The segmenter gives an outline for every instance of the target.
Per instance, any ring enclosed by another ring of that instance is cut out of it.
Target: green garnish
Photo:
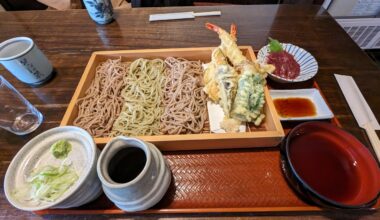
[[[35,199],[49,201],[54,201],[58,198],[72,185],[73,185],[78,178],[78,176],[73,169],[66,165],[63,165],[59,167],[47,166],[42,168],[37,172],[33,174],[28,180],[32,185],[32,198]]]
[[[269,48],[270,52],[279,52],[283,51],[283,49],[281,44],[278,40],[274,39],[273,39],[269,37]]]
[[[56,142],[51,146],[51,151],[54,157],[58,159],[62,159],[67,157],[72,148],[71,144],[66,140],[60,140]]]
[[[37,202],[44,201],[53,202],[59,198],[63,194],[77,181],[79,177],[74,170],[71,165],[64,164],[64,160],[59,167],[48,165],[39,168],[39,169],[32,171],[31,175],[26,179],[26,184],[13,192],[13,196],[20,201],[33,201]]]

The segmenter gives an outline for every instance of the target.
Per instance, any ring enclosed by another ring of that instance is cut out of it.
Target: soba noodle
[[[124,78],[125,87],[121,93],[121,95],[124,100],[123,108],[119,116],[115,121],[112,130],[112,135],[116,136],[119,135],[135,136],[142,135],[153,135],[160,134],[160,118],[163,112],[162,99],[162,89],[164,81],[164,76],[165,64],[163,60],[159,59],[149,60],[140,58],[130,64],[129,72]]]
[[[164,98],[163,100],[165,108],[163,115],[161,117],[161,132],[165,134],[201,133],[207,117],[207,110],[206,103],[207,97],[203,90],[202,79],[203,71],[202,66],[200,61],[190,61],[180,58],[177,59],[169,56],[165,61],[169,69],[166,72],[166,78],[164,88]]]
[[[123,99],[121,96],[121,92],[124,87],[123,79],[128,71],[128,63],[121,62],[121,59],[110,60],[110,59],[102,63],[97,67],[95,76],[91,84],[85,93],[85,96],[77,100],[78,110],[78,115],[73,124],[82,128],[89,132],[93,137],[105,137],[110,136],[110,133],[115,120],[121,111],[123,103]]]
[[[160,59],[149,60],[140,58],[130,63],[120,61],[122,59],[108,60],[97,67],[95,76],[83,98],[77,99],[78,115],[73,124],[83,128],[95,137],[111,137],[119,135],[135,136],[144,135],[171,134],[202,133],[207,118],[206,95],[202,89],[202,77],[203,71],[200,61],[190,61],[180,58],[169,57],[164,61]]]

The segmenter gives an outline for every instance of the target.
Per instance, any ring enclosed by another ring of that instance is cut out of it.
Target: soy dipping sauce
[[[273,100],[276,109],[278,114],[282,117],[284,118],[293,117],[300,117],[315,116],[317,113],[316,108],[314,104],[310,99],[306,98],[300,98],[297,97],[293,98],[278,98]]]
[[[142,149],[135,147],[128,147],[122,149],[116,153],[109,163],[108,168],[108,172],[110,177],[114,182],[119,183],[126,183],[131,181],[137,177],[141,172],[144,168],[146,163],[146,157],[145,153]]]

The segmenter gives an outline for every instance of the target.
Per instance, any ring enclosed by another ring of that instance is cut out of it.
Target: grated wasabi
[[[63,159],[67,157],[72,148],[71,144],[66,140],[60,140],[56,142],[51,146],[51,152],[55,158],[59,159]]]

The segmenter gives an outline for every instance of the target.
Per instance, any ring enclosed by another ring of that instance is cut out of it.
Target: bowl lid
[[[95,167],[96,161],[96,146],[90,134],[78,127],[72,126],[66,126],[62,127],[57,127],[44,132],[35,137],[25,144],[12,160],[6,172],[4,183],[4,189],[6,197],[12,205],[19,209],[29,211],[36,211],[50,208],[62,202],[75,193],[81,184],[85,181],[91,170]],[[50,150],[51,145],[60,140],[66,140],[71,144],[72,148],[70,152],[65,160],[71,164],[71,166],[79,177],[73,185],[57,199],[53,202],[43,201],[27,201],[23,199],[15,198],[14,194],[15,190],[25,189],[26,184],[26,180],[30,175],[33,170],[43,166],[50,165],[58,167],[62,164],[63,159],[58,159],[53,156]]]

